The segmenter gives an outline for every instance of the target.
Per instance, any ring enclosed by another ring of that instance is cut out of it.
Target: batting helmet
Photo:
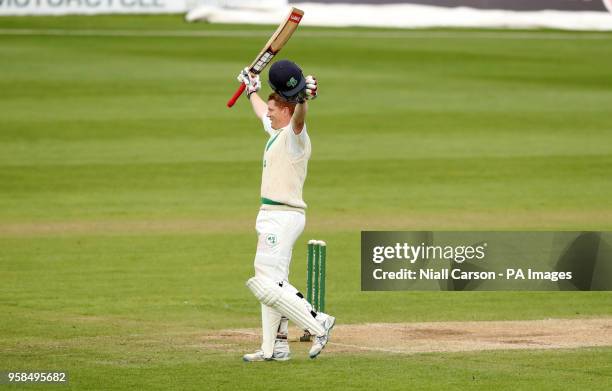
[[[305,88],[306,83],[305,78],[299,66],[288,60],[281,60],[274,63],[269,70],[269,84],[272,89],[284,98],[290,101],[295,100],[300,92]]]

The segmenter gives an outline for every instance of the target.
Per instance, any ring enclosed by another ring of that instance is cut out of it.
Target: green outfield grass
[[[206,331],[259,326],[259,306],[243,284],[251,274],[255,245],[254,221],[258,209],[261,156],[267,138],[244,99],[229,111],[224,104],[237,86],[234,75],[252,59],[273,29],[269,26],[187,25],[177,16],[102,16],[98,17],[0,18],[0,361],[0,369],[68,369],[73,389],[314,389],[441,389],[610,389],[612,348],[407,355],[374,353],[328,354],[313,362],[306,359],[306,346],[296,346],[293,362],[250,365],[240,363],[241,352],[206,348],[201,339]],[[359,292],[359,231],[371,229],[611,230],[612,222],[612,34],[454,30],[395,31],[364,29],[300,29],[279,57],[292,59],[319,78],[321,95],[310,107],[308,126],[314,149],[304,196],[309,205],[306,230],[296,245],[291,273],[295,286],[305,287],[305,241],[317,237],[329,242],[327,305],[341,323],[612,317],[612,293],[602,292]],[[222,32],[254,30],[253,36],[224,36]],[[153,36],[132,36],[129,32],[154,32]]]

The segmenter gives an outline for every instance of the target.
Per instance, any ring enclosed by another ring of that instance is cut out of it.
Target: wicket
[[[306,300],[311,303],[315,312],[324,312],[325,308],[326,252],[326,243],[321,240],[309,240],[307,250],[308,257],[307,262]],[[302,341],[310,341],[310,334],[307,330],[304,335],[299,339]]]

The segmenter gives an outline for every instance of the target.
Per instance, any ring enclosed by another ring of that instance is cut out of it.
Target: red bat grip
[[[237,100],[245,90],[246,86],[243,82],[237,90],[227,103],[227,107],[230,108],[234,105]]]

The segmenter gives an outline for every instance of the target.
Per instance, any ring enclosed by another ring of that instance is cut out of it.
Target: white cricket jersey
[[[292,210],[303,211],[307,206],[302,197],[303,186],[307,175],[307,164],[311,154],[311,143],[305,126],[299,135],[295,134],[290,124],[280,129],[273,129],[269,118],[265,114],[262,120],[264,128],[270,136],[264,151],[261,190],[262,210]]]

